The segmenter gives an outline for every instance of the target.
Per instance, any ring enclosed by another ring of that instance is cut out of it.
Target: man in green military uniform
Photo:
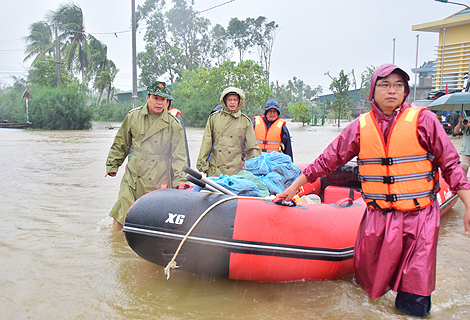
[[[168,112],[168,107],[172,98],[171,93],[164,82],[156,82],[148,88],[147,105],[132,110],[128,113],[116,135],[113,144],[110,149],[106,163],[106,176],[115,176],[119,168],[127,157],[132,146],[133,150],[121,182],[118,198],[109,215],[114,218],[114,225],[122,229],[126,213],[135,200],[147,193],[161,188],[165,184],[171,187],[176,187],[187,182],[182,168],[187,162],[184,134],[182,127],[177,119]]]
[[[214,112],[210,115],[206,125],[196,166],[199,171],[204,172],[209,176],[219,176],[220,174],[233,175],[237,174],[243,167],[244,161],[261,155],[261,151],[257,142],[251,121],[248,116],[241,112],[245,102],[245,97],[244,93],[241,89],[233,87],[228,87],[223,92],[220,98],[222,108]]]

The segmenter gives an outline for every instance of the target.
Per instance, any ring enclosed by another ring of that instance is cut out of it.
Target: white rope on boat
[[[193,230],[206,214],[212,210],[212,209],[220,204],[229,200],[240,198],[235,196],[234,197],[230,197],[222,199],[217,202],[213,204],[201,214],[201,216],[197,219],[193,225],[189,230],[185,236],[181,241],[172,259],[171,260],[164,269],[164,273],[167,277],[167,281],[169,278],[171,269],[173,269],[178,268],[177,264],[175,260],[183,244],[189,236],[190,234]]]

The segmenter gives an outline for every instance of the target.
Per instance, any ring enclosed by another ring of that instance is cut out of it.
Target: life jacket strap
[[[433,190],[421,192],[405,194],[386,194],[388,195],[382,194],[378,194],[364,193],[364,197],[367,199],[379,200],[391,202],[394,202],[402,200],[407,200],[421,198],[427,197],[431,197],[434,193],[434,188]]]
[[[428,160],[432,162],[433,161],[435,157],[431,154],[427,153],[429,154],[425,154],[416,156],[410,156],[391,158],[393,157],[381,158],[359,159],[357,159],[357,161],[358,165],[373,164],[377,164],[391,166],[389,165],[411,162],[416,162],[421,161]]]
[[[398,176],[363,176],[359,175],[359,181],[362,182],[381,182],[387,184],[392,184],[396,182],[399,182],[415,180],[426,178],[430,181],[433,179],[435,172],[433,171],[429,171],[431,172],[426,172],[417,174],[413,174]]]

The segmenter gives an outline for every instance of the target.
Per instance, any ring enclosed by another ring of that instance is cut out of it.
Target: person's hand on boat
[[[117,173],[115,172],[108,172],[110,173],[106,173],[105,177],[109,176],[114,177],[115,177]]]
[[[191,187],[192,186],[186,183],[182,183],[177,187],[174,189],[179,189],[183,190],[187,189]]]
[[[277,197],[284,198],[285,196],[285,201],[289,201],[296,195],[298,191],[301,186],[308,182],[306,176],[303,174],[301,174],[286,190],[281,193],[276,195]]]

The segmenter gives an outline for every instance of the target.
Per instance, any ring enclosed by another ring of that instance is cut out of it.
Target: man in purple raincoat
[[[440,211],[438,201],[433,201],[432,190],[429,197],[432,202],[422,208],[418,204],[416,210],[397,210],[393,198],[388,197],[380,203],[389,203],[390,207],[386,209],[376,205],[367,194],[363,194],[368,205],[358,231],[354,254],[354,264],[357,283],[374,299],[380,297],[391,289],[397,292],[395,303],[397,309],[409,315],[425,317],[431,312],[431,294],[435,288],[436,272],[436,251],[440,221]],[[420,111],[416,121],[416,137],[420,147],[427,152],[433,169],[441,168],[442,174],[452,191],[456,192],[465,205],[464,226],[467,235],[470,231],[470,184],[463,169],[459,163],[459,155],[433,112],[425,109]],[[405,102],[410,90],[408,82],[409,76],[401,69],[389,63],[377,68],[371,77],[371,89],[369,100],[372,101],[370,115],[383,142],[380,149],[387,150],[390,139],[401,127],[394,128],[399,119],[400,114],[410,113],[410,105]],[[361,140],[361,126],[364,127],[364,120],[359,117],[346,127],[315,161],[307,166],[300,177],[288,188],[278,196],[290,200],[304,183],[311,182],[332,172],[339,166],[343,165],[360,154],[362,142],[363,150],[372,148],[367,139]],[[383,183],[393,183],[384,179]]]

